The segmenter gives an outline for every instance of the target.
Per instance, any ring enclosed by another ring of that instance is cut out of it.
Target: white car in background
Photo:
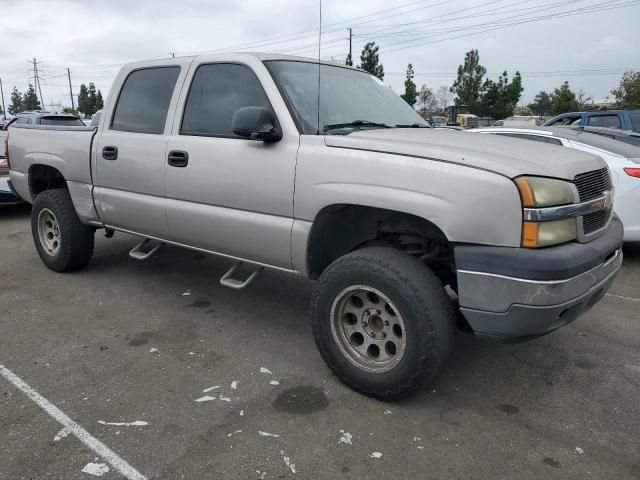
[[[623,142],[580,130],[558,127],[514,128],[504,127],[491,127],[470,130],[466,133],[492,134],[557,145],[587,152],[600,156],[608,165],[610,169],[614,186],[614,210],[623,222],[624,228],[624,241],[640,241],[640,148]]]

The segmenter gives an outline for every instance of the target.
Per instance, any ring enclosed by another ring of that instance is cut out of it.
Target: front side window
[[[588,117],[588,125],[591,126],[603,127],[612,128],[621,128],[621,124],[618,115],[594,115]]]
[[[137,70],[130,73],[124,83],[118,99],[111,125],[112,130],[154,134],[163,134],[169,106],[180,70],[177,66],[175,67],[160,67]]]
[[[209,136],[240,138],[232,131],[232,120],[236,111],[241,108],[251,106],[272,109],[260,82],[253,71],[245,65],[220,63],[202,65],[197,69],[192,82],[187,99],[180,131],[180,135]]]
[[[389,87],[375,77],[365,72],[342,67],[308,62],[275,60],[264,62],[290,107],[302,132],[308,134],[347,134],[359,129],[405,126],[414,126],[429,127],[420,115]],[[320,85],[320,97],[318,100],[318,89]]]

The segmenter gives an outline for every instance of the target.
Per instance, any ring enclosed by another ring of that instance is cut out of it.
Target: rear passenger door
[[[291,268],[290,240],[293,221],[293,193],[296,157],[299,144],[299,134],[273,81],[263,64],[257,58],[246,56],[246,63],[215,61],[193,65],[185,86],[179,108],[183,116],[178,115],[168,147],[169,155],[179,154],[185,158],[183,163],[165,160],[165,174],[167,194],[167,216],[171,240],[194,247],[284,268]],[[234,135],[231,125],[233,116],[238,109],[247,106],[263,107],[271,110],[283,131],[283,139],[274,143],[251,140]]]
[[[162,64],[135,69],[120,77],[114,86],[116,94],[110,96],[110,103],[105,110],[111,116],[102,120],[103,127],[94,147],[95,177],[99,213],[105,225],[141,234],[165,238],[167,234],[165,203],[164,167],[168,138],[172,125],[180,86],[191,61],[177,60],[170,64]]]

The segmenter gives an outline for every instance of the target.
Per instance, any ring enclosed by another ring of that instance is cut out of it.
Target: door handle
[[[116,160],[118,156],[118,148],[114,146],[104,146],[102,150],[102,155],[103,159],[108,160]]]
[[[186,167],[188,163],[188,157],[189,159],[188,152],[175,150],[168,153],[168,164],[175,167]]]

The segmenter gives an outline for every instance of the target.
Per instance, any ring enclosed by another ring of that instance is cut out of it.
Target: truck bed
[[[42,163],[49,165],[57,169],[67,181],[88,184],[92,184],[91,151],[93,138],[96,131],[96,127],[71,127],[14,125],[9,128],[9,153],[12,175],[28,175],[31,165]],[[23,198],[25,192],[19,192]]]

